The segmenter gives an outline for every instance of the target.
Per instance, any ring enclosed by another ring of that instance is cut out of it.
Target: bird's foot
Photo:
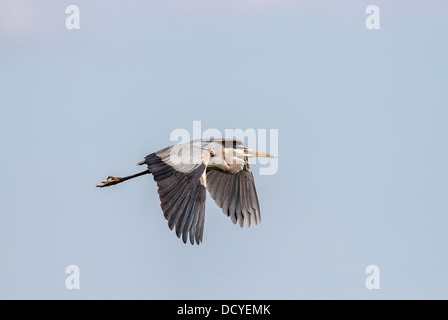
[[[102,181],[102,185],[98,185],[96,186],[101,188],[103,187],[107,187],[113,185],[114,185],[120,182],[121,178],[117,178],[115,177],[109,176],[106,181]]]

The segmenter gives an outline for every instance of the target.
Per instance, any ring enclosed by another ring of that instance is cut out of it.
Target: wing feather
[[[223,213],[230,217],[233,223],[239,223],[242,227],[245,221],[247,226],[250,227],[252,223],[256,225],[261,222],[259,203],[253,176],[248,162],[245,159],[245,164],[242,170],[235,174],[231,174],[216,170],[211,170],[207,172],[207,189],[214,200],[218,207],[222,208]]]
[[[211,141],[206,141],[198,146],[192,144],[192,150],[195,152],[201,152],[201,156],[200,160],[193,163],[179,163],[175,164],[171,161],[170,154],[172,147],[168,147],[147,156],[141,164],[147,164],[149,170],[152,174],[158,186],[158,191],[162,210],[171,230],[175,229],[176,236],[181,238],[185,244],[189,238],[192,244],[202,242],[205,217],[205,210],[206,190],[204,178],[206,179],[206,168],[210,155],[208,147]]]

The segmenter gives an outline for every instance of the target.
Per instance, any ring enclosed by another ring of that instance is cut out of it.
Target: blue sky
[[[366,30],[365,25],[367,1],[235,1],[135,1],[131,4],[120,2],[0,1],[0,137],[2,175],[0,185],[0,297],[34,299],[304,299],[344,299],[447,298],[447,177],[447,90],[448,61],[446,1],[379,1],[381,30]],[[176,127],[191,130],[194,120],[200,120],[203,128],[279,129],[279,170],[272,176],[255,175],[263,223],[249,229],[233,225],[211,199],[207,199],[204,241],[200,246],[185,245],[168,228],[160,208],[155,182],[148,175],[109,189],[94,188],[107,175],[129,175],[140,170],[134,165],[148,154],[170,144],[169,135]],[[72,3],[80,6],[81,30],[65,29],[65,8]],[[65,268],[72,263],[80,267],[80,290],[65,289]],[[367,291],[365,268],[374,263],[381,271],[381,289]]]

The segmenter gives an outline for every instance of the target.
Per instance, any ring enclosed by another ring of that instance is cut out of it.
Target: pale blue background
[[[448,298],[448,217],[448,22],[446,1],[289,1],[285,0],[173,1],[34,1],[0,0],[0,298],[51,299],[345,299]],[[192,120],[201,120],[203,128],[279,129],[279,170],[275,176],[255,175],[263,221],[258,227],[247,229],[233,225],[209,197],[207,204],[204,242],[199,246],[184,245],[168,228],[160,208],[155,182],[148,176],[108,189],[99,189],[94,186],[109,175],[127,175],[141,170],[134,165],[148,154],[170,144],[169,135],[174,128],[192,129]],[[65,28],[65,7],[76,3],[81,11],[81,30],[70,31]],[[72,291],[65,289],[65,268],[72,263],[81,269],[81,290]],[[381,11],[381,30],[365,29],[365,8],[370,4],[377,4]],[[365,268],[372,263],[381,269],[380,291],[365,289]]]

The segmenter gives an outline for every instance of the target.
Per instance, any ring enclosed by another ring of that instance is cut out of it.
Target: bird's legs
[[[102,184],[96,186],[102,188],[102,187],[106,187],[117,184],[136,177],[150,173],[149,170],[144,170],[146,171],[140,172],[140,173],[124,177],[118,178],[110,176],[108,177],[106,181],[102,181]]]

